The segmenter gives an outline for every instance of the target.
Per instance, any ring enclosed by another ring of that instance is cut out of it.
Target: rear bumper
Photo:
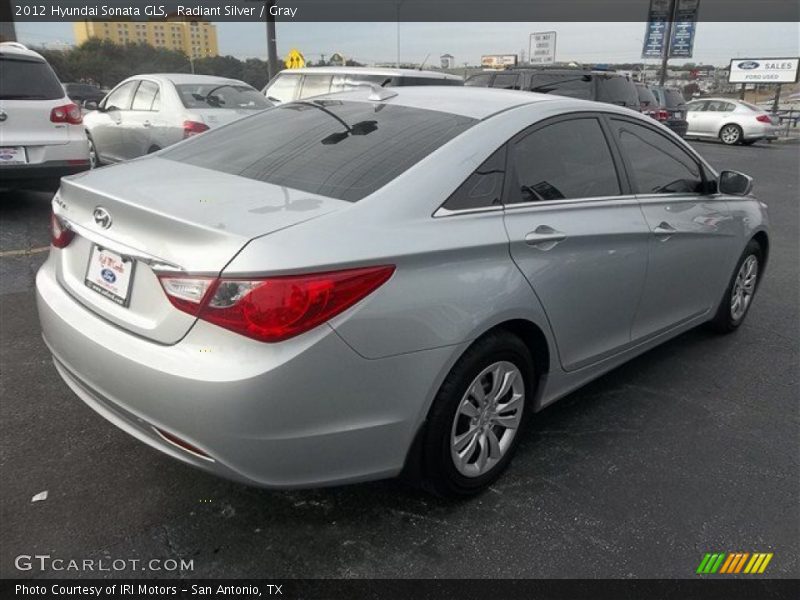
[[[669,120],[664,122],[664,124],[681,137],[685,137],[687,133],[688,127],[688,122],[684,120]]]
[[[72,175],[89,169],[89,160],[64,160],[22,165],[8,165],[0,167],[0,187],[3,188],[56,187],[61,177]]]
[[[72,390],[92,409],[133,436],[168,455],[221,476],[264,487],[287,488],[338,484],[392,476],[401,472],[410,445],[454,348],[439,349],[368,361],[357,354],[327,325],[280,344],[262,344],[199,321],[180,343],[166,347],[129,334],[95,315],[77,302],[56,282],[52,256],[37,273],[37,300],[43,336],[54,357],[57,370]],[[206,452],[212,460],[184,451],[157,433],[156,427]]]

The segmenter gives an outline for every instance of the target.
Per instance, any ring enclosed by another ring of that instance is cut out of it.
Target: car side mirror
[[[82,103],[82,107],[87,110],[98,110],[98,104],[96,101],[92,100],[86,100]]]
[[[720,173],[718,184],[718,189],[719,193],[723,194],[739,196],[746,196],[751,193],[753,186],[753,179],[747,175],[736,171],[727,170]]]

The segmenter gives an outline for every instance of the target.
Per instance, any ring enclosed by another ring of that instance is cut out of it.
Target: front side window
[[[708,101],[702,101],[700,102],[695,102],[689,103],[686,107],[687,111],[692,112],[701,112],[705,110],[707,105],[708,105]]]
[[[298,85],[300,81],[300,74],[292,74],[280,73],[274,81],[266,90],[266,95],[268,99],[280,102],[288,102],[296,99]]]
[[[443,112],[384,104],[330,100],[319,100],[283,105],[234,122],[190,139],[166,151],[163,158],[347,201],[358,201],[391,181],[428,155],[476,123],[476,119]]]
[[[645,194],[690,193],[703,193],[704,184],[700,166],[694,158],[664,136],[647,127],[629,122],[613,119],[612,123],[622,152],[626,155],[632,171],[631,177],[636,193]]]
[[[132,96],[139,82],[137,79],[123,84],[113,91],[107,98],[104,105],[106,110],[128,110],[131,104]]]
[[[612,196],[621,194],[618,177],[608,144],[598,120],[594,118],[577,118],[545,126],[524,137],[513,146],[513,164],[517,179],[516,186],[511,195],[511,202],[527,202]]]
[[[496,151],[473,172],[456,190],[443,205],[445,209],[453,211],[483,208],[500,205],[502,201],[503,182],[505,174],[506,152],[506,145]]]

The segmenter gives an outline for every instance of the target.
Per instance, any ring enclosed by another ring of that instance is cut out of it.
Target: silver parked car
[[[258,91],[242,81],[205,75],[169,74],[147,74],[128,78],[115,87],[98,105],[87,101],[85,107],[91,109],[83,118],[89,140],[92,166],[123,161],[154,152],[184,139],[272,106]]]
[[[510,462],[528,417],[573,390],[635,356],[703,322],[731,332],[743,322],[765,268],[769,246],[766,206],[751,196],[751,179],[733,171],[718,173],[680,138],[652,119],[612,105],[532,93],[479,88],[413,87],[346,92],[313,101],[288,103],[222,127],[153,156],[65,179],[53,203],[52,252],[36,277],[42,331],[61,377],[84,402],[117,426],[166,454],[214,473],[256,485],[279,488],[336,484],[407,474],[443,495],[470,495],[490,484]]]
[[[707,138],[716,138],[729,145],[742,144],[749,145],[761,139],[773,140],[778,138],[778,124],[765,110],[744,101],[726,98],[708,98],[691,102],[686,105],[688,126],[686,137]]]

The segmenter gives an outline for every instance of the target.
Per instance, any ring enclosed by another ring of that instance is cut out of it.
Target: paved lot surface
[[[769,270],[745,326],[733,336],[719,337],[696,329],[620,368],[540,413],[524,440],[512,469],[486,494],[468,502],[446,503],[391,481],[332,489],[276,493],[225,482],[166,458],[113,427],[82,404],[57,377],[40,337],[32,290],[33,274],[47,253],[7,254],[47,245],[48,196],[41,194],[0,195],[0,258],[2,339],[0,345],[0,576],[50,576],[54,573],[17,572],[13,563],[16,555],[42,553],[63,558],[193,558],[195,577],[691,577],[704,551],[775,552],[768,574],[800,577],[798,406],[798,167],[800,144],[727,148],[715,143],[696,144],[717,168],[740,169],[756,177],[758,195],[770,205],[774,228]],[[32,495],[47,489],[47,501],[31,503]]]

